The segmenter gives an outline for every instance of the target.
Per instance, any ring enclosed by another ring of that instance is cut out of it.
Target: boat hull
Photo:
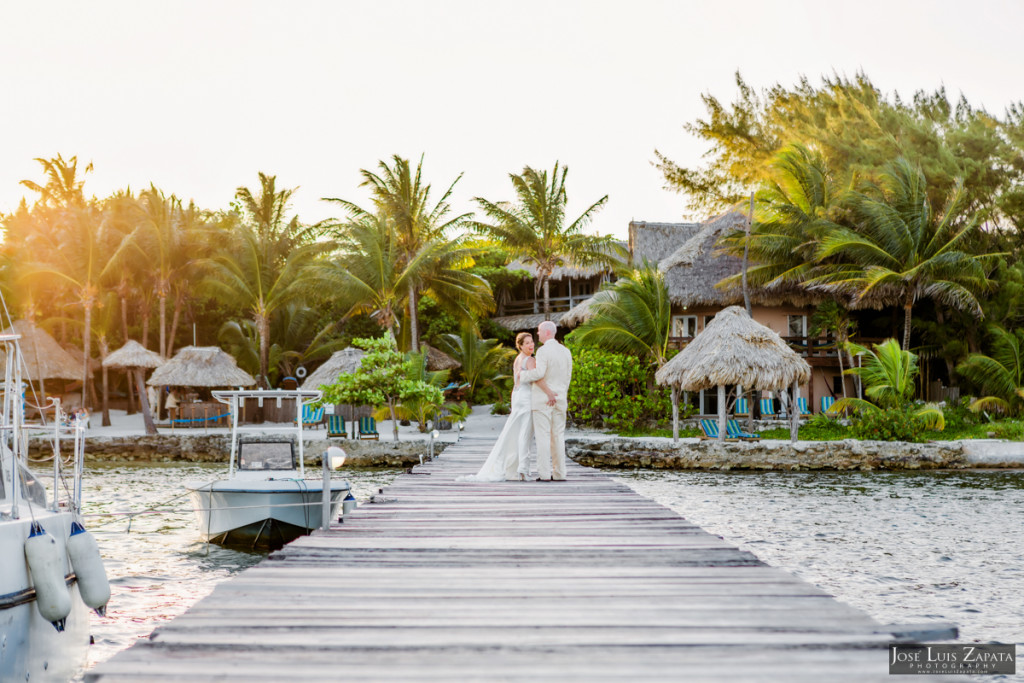
[[[71,600],[72,607],[63,632],[58,632],[51,623],[41,616],[36,605],[31,579],[24,552],[24,542],[28,537],[31,520],[23,508],[23,519],[0,521],[0,556],[6,559],[0,564],[0,681],[68,681],[84,663],[89,643],[89,610],[81,600],[68,562],[66,573],[70,578]],[[35,510],[35,518],[56,540],[66,558],[66,542],[70,533],[71,513],[57,513]]]
[[[199,530],[203,540],[229,546],[241,546],[259,549],[276,549],[321,525],[323,497],[321,480],[287,479],[256,481],[237,480],[233,479],[187,486],[196,513]],[[348,482],[339,481],[330,483],[331,506],[330,517],[334,518],[350,488]]]

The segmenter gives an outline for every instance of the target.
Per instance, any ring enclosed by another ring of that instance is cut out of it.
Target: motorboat
[[[0,558],[0,681],[68,681],[84,663],[89,643],[89,607],[102,614],[110,597],[109,585],[95,541],[84,529],[81,519],[81,485],[84,449],[84,425],[80,419],[62,425],[59,399],[51,400],[56,417],[51,426],[26,425],[20,334],[0,334],[0,345],[4,353],[5,372],[0,429]],[[28,433],[42,429],[54,438],[51,459],[53,481],[50,496],[43,481],[51,475],[31,470],[28,449]],[[61,438],[74,440],[73,453],[65,460],[60,451]]]
[[[304,463],[303,440],[303,406],[318,402],[322,394],[317,390],[235,390],[213,391],[214,398],[228,406],[231,424],[231,446],[227,477],[207,482],[187,482],[202,540],[232,547],[243,547],[262,550],[277,548],[322,526],[326,481],[330,519],[335,517],[347,498],[353,504],[350,485],[347,481],[320,476],[307,478]],[[262,401],[293,399],[296,410],[294,426],[241,425],[239,416],[245,400],[252,398]]]

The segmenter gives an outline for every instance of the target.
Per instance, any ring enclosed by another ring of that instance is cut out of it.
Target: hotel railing
[[[503,307],[503,316],[513,315],[544,313],[544,302],[543,298],[520,300],[507,302]],[[592,297],[592,293],[569,296],[550,297],[550,307],[552,312],[566,312],[575,306]]]

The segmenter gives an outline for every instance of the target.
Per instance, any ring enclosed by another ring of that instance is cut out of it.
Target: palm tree
[[[401,315],[405,299],[412,285],[412,273],[401,265],[400,248],[392,219],[383,214],[364,216],[349,223],[344,230],[343,252],[341,257],[319,265],[321,277],[332,284],[333,290],[339,292],[346,317],[360,313],[368,313],[393,339],[397,337],[395,328]]]
[[[274,317],[282,308],[308,294],[316,285],[315,258],[329,248],[330,244],[314,242],[316,230],[302,225],[296,217],[286,220],[292,190],[276,191],[276,177],[260,173],[260,191],[257,196],[245,187],[238,188],[236,195],[244,220],[226,235],[234,240],[234,247],[202,261],[209,274],[203,287],[228,307],[248,311],[259,338],[259,382],[261,387],[268,387],[270,340],[270,326]]]
[[[478,197],[474,199],[491,222],[472,222],[472,227],[502,244],[511,255],[534,265],[538,272],[537,293],[543,292],[545,320],[551,320],[550,278],[555,268],[566,265],[583,266],[598,264],[612,265],[623,252],[613,238],[583,234],[583,230],[590,224],[596,214],[608,201],[607,195],[593,203],[578,217],[567,225],[565,212],[568,199],[565,184],[568,169],[556,162],[551,176],[547,171],[539,171],[527,166],[520,175],[510,174],[517,200],[515,204],[508,202],[494,202]]]
[[[61,239],[51,243],[45,251],[36,252],[45,256],[45,261],[23,264],[21,280],[28,285],[39,282],[54,281],[70,295],[72,305],[80,306],[84,312],[83,331],[83,372],[82,407],[87,405],[86,399],[89,386],[88,362],[91,357],[92,312],[99,302],[101,291],[100,285],[104,266],[110,263],[109,255],[113,252],[108,233],[104,230],[95,206],[62,210],[59,214],[61,224],[59,232]]]
[[[272,264],[263,260],[267,250],[261,245],[259,235],[250,225],[240,225],[235,233],[236,248],[218,255],[204,262],[209,274],[202,287],[227,307],[247,311],[255,328],[259,343],[259,385],[268,388],[270,361],[270,326],[274,317],[282,308],[308,294],[316,286],[312,266],[316,256],[325,248],[317,243],[302,245],[293,250],[282,263]]]
[[[436,203],[430,199],[431,185],[425,184],[422,175],[422,155],[414,172],[409,161],[394,154],[391,167],[384,160],[378,163],[378,172],[361,169],[362,185],[371,188],[374,211],[368,211],[351,202],[335,198],[324,198],[342,206],[356,222],[375,218],[381,215],[387,216],[394,226],[399,269],[404,268],[430,243],[448,245],[458,256],[438,258],[438,267],[448,272],[438,274],[433,268],[421,268],[408,281],[405,299],[408,305],[411,347],[414,352],[419,351],[419,327],[417,305],[420,293],[430,293],[442,305],[456,304],[456,313],[466,309],[481,314],[491,307],[489,287],[481,280],[476,287],[477,291],[466,300],[461,295],[450,302],[442,291],[452,276],[450,271],[472,266],[471,252],[461,247],[458,241],[448,239],[468,219],[469,213],[453,216],[449,200],[461,174],[448,187]]]
[[[830,411],[839,412],[848,409],[856,411],[874,411],[901,408],[911,400],[915,389],[915,379],[918,373],[917,356],[908,350],[902,349],[896,339],[888,339],[871,349],[854,343],[849,344],[852,352],[863,357],[862,366],[845,370],[847,374],[859,376],[865,385],[864,394],[875,403],[858,398],[847,397],[835,402]],[[935,404],[926,404],[915,411],[916,415],[925,419],[930,426],[940,430],[945,426],[941,409]]]
[[[122,245],[115,257],[120,265],[128,263],[146,263],[144,271],[152,280],[152,290],[158,299],[159,321],[159,353],[167,358],[170,354],[167,321],[167,298],[187,279],[186,275],[201,256],[197,237],[198,229],[193,221],[187,227],[184,222],[185,212],[179,199],[173,195],[168,197],[153,185],[140,194],[136,203],[138,215],[137,225]]]
[[[368,313],[397,340],[396,327],[406,305],[419,283],[430,285],[426,290],[442,307],[464,320],[483,311],[490,300],[490,288],[482,278],[463,269],[470,261],[470,254],[452,241],[442,237],[425,241],[412,255],[405,255],[398,227],[390,215],[382,211],[375,215],[366,215],[335,228],[342,256],[322,266],[322,276],[335,284],[347,316],[363,312]]]
[[[980,318],[984,315],[975,294],[992,286],[986,272],[998,254],[976,255],[964,251],[967,239],[977,230],[978,217],[968,212],[962,182],[957,183],[941,211],[933,211],[927,195],[927,182],[920,168],[901,158],[889,166],[873,194],[852,193],[849,200],[854,227],[837,226],[821,239],[815,259],[823,265],[807,281],[808,287],[850,296],[854,304],[873,301],[902,307],[904,312],[903,350],[909,349],[913,307],[919,299],[927,298]]]
[[[657,267],[645,261],[642,265],[629,271],[621,272],[617,281],[596,294],[591,304],[592,316],[573,332],[573,339],[579,343],[634,356],[659,368],[666,362],[671,325],[671,303],[663,274]]]
[[[38,203],[43,206],[61,209],[84,206],[86,202],[83,191],[85,181],[78,174],[78,161],[76,155],[65,161],[59,153],[54,159],[35,158],[35,161],[42,165],[46,178],[45,183],[41,185],[31,180],[21,180],[20,184],[40,194]],[[82,176],[92,171],[94,167],[90,161],[83,170]]]
[[[1011,332],[995,325],[990,330],[995,337],[992,356],[976,353],[970,354],[967,359],[956,368],[959,373],[982,388],[988,394],[972,402],[970,406],[972,411],[991,410],[1007,413],[1018,413],[1024,405],[1024,336],[1024,330],[1018,329]]]
[[[836,188],[834,179],[822,156],[796,143],[781,150],[772,161],[771,178],[756,194],[755,217],[748,240],[742,231],[727,236],[721,241],[724,251],[741,258],[745,246],[749,246],[749,257],[753,264],[747,271],[751,286],[774,290],[800,288],[814,266],[820,240],[839,225],[832,219],[841,209],[841,199],[846,195]],[[738,285],[743,274],[738,273],[723,280],[718,286],[731,288]]]
[[[463,325],[459,334],[445,334],[439,341],[440,348],[460,363],[462,377],[468,385],[468,395],[473,396],[477,389],[486,386],[497,387],[498,380],[507,377],[507,370],[516,352],[500,345],[498,339],[481,339],[477,329],[471,325]]]

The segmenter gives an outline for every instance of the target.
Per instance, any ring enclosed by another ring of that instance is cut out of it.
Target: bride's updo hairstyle
[[[529,332],[521,332],[516,336],[515,343],[517,350],[522,351],[522,346],[526,339],[532,339],[532,334]]]

